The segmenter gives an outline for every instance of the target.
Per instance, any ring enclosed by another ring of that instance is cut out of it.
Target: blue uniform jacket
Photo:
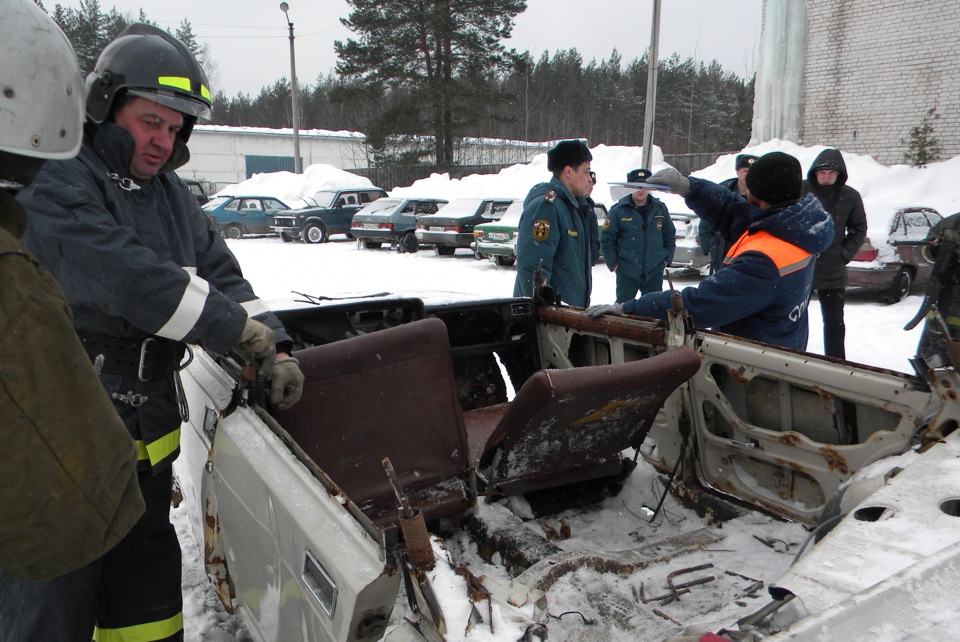
[[[555,178],[549,182],[535,185],[527,195],[519,224],[516,250],[517,258],[517,274],[513,296],[533,296],[533,274],[542,259],[542,276],[562,301],[572,306],[587,307],[592,287],[592,250],[590,225],[596,227],[595,218],[592,224],[582,202],[574,197],[561,181]]]
[[[707,328],[792,349],[805,350],[808,336],[807,310],[815,261],[811,260],[802,268],[782,274],[770,257],[758,251],[747,251],[737,256],[720,271],[703,280],[698,287],[685,288],[681,293],[684,305],[697,327]],[[762,230],[815,256],[829,247],[833,237],[833,223],[816,198],[809,196],[779,210],[762,210],[749,204],[739,195],[709,181],[691,178],[686,204],[696,213],[728,238],[739,239],[742,234],[753,234]],[[670,308],[670,292],[647,294],[624,304],[623,311],[630,314],[665,319]]]
[[[663,202],[649,195],[647,205],[639,209],[633,202],[630,194],[618,201],[609,212],[600,240],[604,261],[610,270],[619,265],[617,272],[638,281],[644,281],[663,272],[664,264],[669,266],[672,262],[676,247],[675,236],[675,227]]]

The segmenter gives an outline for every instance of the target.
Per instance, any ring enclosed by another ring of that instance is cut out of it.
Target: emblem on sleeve
[[[556,192],[553,190],[548,190],[544,195],[544,200],[551,203],[555,201],[556,196]]]
[[[543,241],[548,238],[550,229],[550,222],[541,219],[534,222],[532,230],[532,236],[535,241]]]

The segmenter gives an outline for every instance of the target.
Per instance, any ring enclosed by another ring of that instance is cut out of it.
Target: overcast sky
[[[215,67],[211,76],[212,91],[222,90],[231,97],[240,92],[256,95],[262,87],[290,74],[289,42],[286,18],[275,0],[99,0],[102,11],[115,7],[135,20],[141,6],[150,20],[173,32],[184,18],[189,19],[199,40],[210,48]],[[506,46],[531,52],[536,60],[543,51],[577,48],[586,61],[607,59],[615,47],[626,62],[642,56],[650,42],[653,0],[527,0],[528,8],[515,19],[514,35]],[[718,60],[727,71],[746,77],[757,71],[762,0],[668,0],[662,1],[659,58],[665,58],[674,52],[700,60]],[[294,23],[297,76],[300,85],[315,84],[318,75],[332,73],[336,63],[333,41],[349,39],[352,34],[338,20],[348,15],[351,7],[346,0],[288,0],[290,20]],[[79,0],[59,0],[59,4],[77,9]],[[51,13],[56,2],[47,0],[44,4]]]

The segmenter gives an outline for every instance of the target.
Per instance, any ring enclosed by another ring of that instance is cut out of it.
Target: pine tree
[[[939,117],[936,113],[936,105],[926,112],[920,124],[912,129],[908,139],[901,139],[901,144],[906,145],[908,149],[903,158],[905,162],[920,168],[924,167],[929,163],[939,161],[942,149],[938,139],[933,136],[934,129],[933,122]]]
[[[438,165],[453,165],[456,142],[478,117],[484,101],[495,99],[492,80],[508,72],[511,60],[501,42],[511,35],[514,17],[527,7],[524,0],[387,0],[348,0],[353,9],[349,17],[341,21],[359,37],[334,43],[339,59],[336,71],[347,80],[358,82],[354,97],[360,93],[375,99],[388,89],[394,94],[388,107],[366,124],[366,132],[385,153],[385,143],[394,133],[429,134],[433,139],[432,155]]]

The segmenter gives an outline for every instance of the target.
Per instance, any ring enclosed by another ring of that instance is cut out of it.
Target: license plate
[[[363,225],[363,229],[378,229],[378,224],[374,223],[364,223]]]
[[[500,241],[504,240],[508,240],[509,236],[507,233],[491,232],[487,236],[492,240],[496,240]]]
[[[431,226],[428,231],[435,232],[443,232],[445,228],[438,226]]]

